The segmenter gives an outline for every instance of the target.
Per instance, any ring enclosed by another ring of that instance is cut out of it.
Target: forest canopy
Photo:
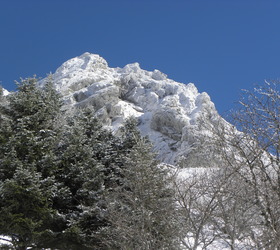
[[[237,109],[232,113],[230,123],[221,118],[212,120],[207,115],[199,121],[199,128],[208,130],[183,161],[186,168],[180,170],[180,165],[174,166],[160,163],[148,138],[142,137],[137,128],[137,120],[130,117],[118,131],[114,133],[102,124],[91,107],[77,108],[78,107],[65,108],[60,94],[53,88],[51,80],[39,88],[37,78],[29,78],[21,81],[16,92],[4,96],[0,89],[0,239],[8,244],[2,245],[2,249],[125,249],[205,249],[211,247],[218,249],[279,249],[280,227],[280,91],[278,82],[267,82],[251,91],[245,91]]]
[[[160,168],[151,145],[146,138],[141,137],[135,120],[129,118],[117,136],[109,130],[104,128],[94,115],[94,111],[90,108],[63,110],[61,96],[55,91],[50,81],[42,88],[37,88],[37,78],[28,78],[19,83],[17,92],[1,98],[0,121],[0,235],[5,236],[15,249],[40,248],[71,249],[176,249],[179,241],[176,233],[179,229],[174,221],[176,207],[173,191],[169,185],[168,168]]]

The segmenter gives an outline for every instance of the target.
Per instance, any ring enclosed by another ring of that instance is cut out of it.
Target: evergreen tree
[[[46,232],[52,231],[50,224],[55,214],[52,208],[52,198],[55,192],[54,179],[51,175],[55,167],[53,156],[57,146],[57,138],[58,130],[56,126],[57,118],[60,111],[61,103],[59,96],[52,87],[51,83],[47,83],[43,88],[37,88],[37,78],[29,78],[18,84],[18,91],[7,96],[7,105],[1,105],[1,120],[0,135],[0,185],[1,189],[0,204],[0,213],[5,216],[0,217],[0,234],[10,236],[14,245],[18,249],[25,249],[31,246],[35,246],[43,240],[39,237]]]
[[[13,245],[17,249],[37,248],[74,249],[177,249],[177,226],[175,218],[176,208],[169,182],[169,171],[159,166],[148,140],[142,137],[137,129],[135,120],[128,120],[120,136],[113,135],[111,131],[105,129],[94,115],[94,111],[89,109],[76,110],[66,117],[61,111],[62,101],[49,82],[41,88],[37,88],[37,79],[29,78],[18,84],[18,91],[1,100],[0,113],[0,211],[0,235],[9,236]]]
[[[104,154],[106,145],[111,143],[104,139],[110,136],[110,132],[105,130],[93,115],[93,111],[89,109],[74,111],[68,119],[68,123],[65,128],[63,137],[60,145],[58,159],[58,168],[55,174],[57,182],[62,184],[64,190],[67,194],[54,200],[54,207],[62,216],[63,220],[59,231],[64,232],[57,237],[54,246],[64,249],[89,248],[94,249],[99,243],[95,236],[97,229],[106,223],[102,215],[103,207],[102,199],[104,188],[104,166],[101,159],[101,154]]]
[[[57,144],[57,136],[58,131],[57,126],[57,118],[61,108],[62,104],[60,96],[55,91],[52,87],[51,83],[47,83],[43,89],[37,88],[37,78],[29,78],[18,84],[18,91],[9,95],[7,99],[8,105],[1,108],[7,124],[0,133],[5,141],[6,142],[0,145],[3,156],[10,155],[10,157],[4,157],[0,174],[5,178],[11,177],[15,168],[14,164],[11,164],[12,161],[18,159],[19,161],[27,163],[31,165],[35,163],[34,167],[39,171],[43,173],[43,177],[48,175],[47,171],[52,171],[47,160],[51,155],[54,148]]]
[[[176,219],[176,206],[174,200],[174,194],[170,184],[172,178],[167,168],[159,165],[155,158],[151,145],[146,138],[142,138],[139,132],[136,128],[136,121],[129,119],[126,124],[123,131],[123,144],[127,154],[123,156],[123,165],[121,169],[120,181],[113,189],[109,190],[107,198],[107,218],[110,225],[101,229],[100,233],[103,237],[103,242],[107,249],[179,249],[178,236],[179,229]]]
[[[39,174],[29,170],[23,166],[18,166],[14,174],[13,178],[1,182],[0,189],[1,196],[0,201],[1,212],[0,227],[0,234],[12,237],[11,238],[11,242],[16,249],[26,249],[29,247],[34,246],[34,243],[40,241],[45,233],[48,233],[48,225],[47,221],[51,220],[51,217],[53,212],[50,205],[50,192],[46,190]]]

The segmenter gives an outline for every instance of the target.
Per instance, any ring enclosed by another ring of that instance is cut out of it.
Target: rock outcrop
[[[54,86],[63,96],[66,105],[86,106],[90,105],[94,107],[99,118],[108,126],[115,130],[121,126],[126,118],[133,116],[139,120],[139,129],[144,136],[148,136],[153,143],[156,151],[159,153],[159,157],[163,162],[171,164],[176,164],[182,156],[185,156],[191,147],[194,140],[202,133],[198,127],[198,121],[202,116],[206,116],[214,118],[218,116],[217,112],[207,93],[199,93],[197,89],[193,83],[185,84],[176,82],[170,79],[163,73],[158,70],[151,72],[141,69],[138,63],[129,64],[122,68],[110,68],[105,60],[98,55],[88,53],[84,53],[83,55],[69,60],[60,66],[53,75]],[[39,84],[45,84],[43,79]]]

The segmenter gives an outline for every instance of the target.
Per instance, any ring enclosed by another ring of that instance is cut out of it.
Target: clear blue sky
[[[274,0],[94,0],[0,0],[0,80],[3,87],[13,91],[16,87],[13,81],[35,75],[45,77],[47,73],[53,72],[65,61],[86,52],[99,54],[106,59],[111,67],[122,67],[128,63],[139,62],[142,68],[148,70],[158,69],[167,74],[169,78],[185,83],[192,82],[197,86],[200,92],[207,91],[220,113],[224,112],[232,108],[239,96],[241,88],[250,89],[255,84],[262,83],[264,79],[280,79],[280,0]]]

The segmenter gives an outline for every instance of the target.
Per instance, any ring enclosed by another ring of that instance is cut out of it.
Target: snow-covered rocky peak
[[[3,88],[2,91],[3,91],[3,95],[6,96],[9,94],[9,91]]]
[[[87,52],[78,57],[73,58],[69,60],[64,63],[57,69],[56,74],[58,74],[62,76],[60,77],[66,76],[77,71],[84,71],[91,72],[97,69],[98,68],[107,68],[108,66],[106,61],[101,57],[99,55],[93,54]]]
[[[60,90],[63,95],[66,95],[87,86],[87,80],[94,81],[96,82],[106,78],[107,71],[111,71],[109,70],[107,62],[103,58],[98,55],[86,52],[80,56],[71,59],[62,64],[56,71],[53,76],[57,84],[57,89]]]
[[[97,115],[104,123],[115,131],[123,124],[124,120],[130,116],[136,117],[139,121],[139,129],[143,135],[147,135],[154,144],[161,160],[167,163],[174,164],[179,161],[180,157],[185,155],[201,132],[198,126],[199,117],[206,115],[213,118],[218,116],[217,112],[207,93],[199,93],[195,85],[191,83],[187,84],[179,83],[167,78],[168,76],[158,70],[148,71],[141,69],[138,63],[129,64],[122,68],[110,68],[105,60],[98,55],[88,53],[84,53],[83,55],[69,60],[60,66],[53,75],[54,86],[63,95],[66,105],[85,106],[89,105],[94,106]]]

